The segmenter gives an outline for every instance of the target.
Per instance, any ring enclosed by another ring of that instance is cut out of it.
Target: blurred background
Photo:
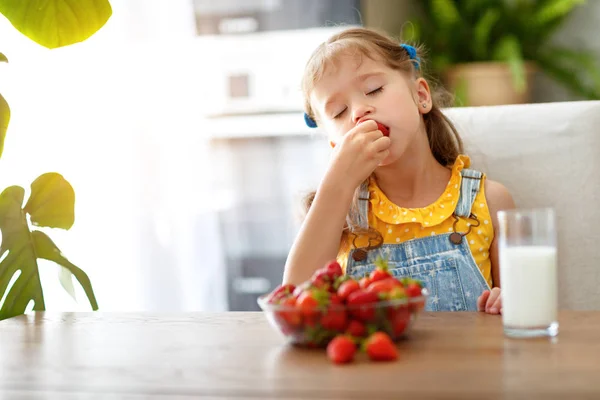
[[[21,36],[4,18],[0,22],[0,36],[11,63],[0,65],[0,86],[13,111],[0,166],[2,187],[15,184],[27,187],[42,172],[57,171],[70,181],[76,192],[76,223],[70,231],[51,231],[51,237],[72,262],[89,273],[101,311],[194,311],[257,310],[256,298],[280,283],[286,257],[299,225],[300,199],[317,185],[328,161],[329,149],[325,136],[304,126],[299,82],[305,62],[314,48],[335,32],[352,25],[377,28],[406,41],[426,44],[430,54],[429,74],[455,92],[458,106],[599,99],[600,1],[538,0],[475,1],[445,0],[112,0],[113,15],[98,33],[83,43],[49,51]],[[41,276],[48,310],[89,310],[89,305],[81,289],[76,304],[60,286],[55,264],[41,262]]]

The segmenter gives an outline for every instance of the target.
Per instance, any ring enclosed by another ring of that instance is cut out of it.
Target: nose
[[[374,110],[373,107],[366,104],[361,104],[356,107],[353,112],[353,123],[356,124],[362,120],[370,114],[372,114]]]

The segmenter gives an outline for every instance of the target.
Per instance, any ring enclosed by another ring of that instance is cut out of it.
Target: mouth
[[[381,123],[376,121],[378,129],[381,131],[384,136],[389,137],[389,128]]]

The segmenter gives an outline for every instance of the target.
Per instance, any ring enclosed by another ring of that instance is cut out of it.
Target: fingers
[[[494,288],[487,302],[486,307],[486,312],[490,313],[491,314],[499,314],[502,306],[501,299],[501,290],[498,288]]]
[[[372,149],[377,153],[387,150],[390,147],[391,141],[388,137],[382,136],[373,142],[372,143]]]
[[[485,311],[485,306],[490,295],[490,291],[489,290],[485,290],[479,297],[477,300],[477,310],[480,311]]]
[[[364,122],[357,125],[348,131],[349,132],[344,137],[364,136],[368,136],[370,140],[375,140],[379,136],[384,136],[378,129],[377,124],[374,120],[369,120]]]
[[[363,134],[361,142],[359,145],[364,148],[364,149],[371,159],[380,162],[384,160],[389,154],[389,148],[391,144],[391,140],[387,137],[383,136],[380,131],[373,131]]]
[[[357,132],[363,132],[376,131],[379,129],[375,120],[367,120],[363,122],[362,122],[355,126],[354,130]]]
[[[501,301],[501,292],[500,288],[493,288],[486,302],[485,311],[490,314],[499,314],[502,306]]]

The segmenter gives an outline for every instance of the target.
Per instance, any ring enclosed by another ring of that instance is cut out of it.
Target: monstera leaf
[[[0,320],[24,313],[29,302],[34,301],[33,310],[38,311],[45,310],[44,296],[40,280],[38,259],[52,260],[68,272],[61,274],[62,285],[69,291],[68,285],[72,274],[82,286],[93,310],[98,310],[98,305],[90,281],[86,273],[70,262],[44,232],[30,229],[28,217],[33,225],[56,228],[69,229],[74,223],[74,191],[70,184],[58,173],[48,173],[40,176],[31,184],[31,194],[24,208],[23,204],[25,191],[22,187],[12,186],[5,189],[0,195],[0,229],[2,233],[2,243],[0,247],[0,307]],[[9,283],[13,283],[9,289]]]
[[[17,30],[37,43],[50,49],[65,46],[84,41],[91,36],[105,24],[112,14],[112,9],[108,0],[0,0],[0,11],[11,23]]]
[[[10,107],[4,98],[0,93],[0,158],[3,151],[5,137],[7,130],[10,118]],[[0,53],[0,62],[8,62],[7,58],[4,54]]]

